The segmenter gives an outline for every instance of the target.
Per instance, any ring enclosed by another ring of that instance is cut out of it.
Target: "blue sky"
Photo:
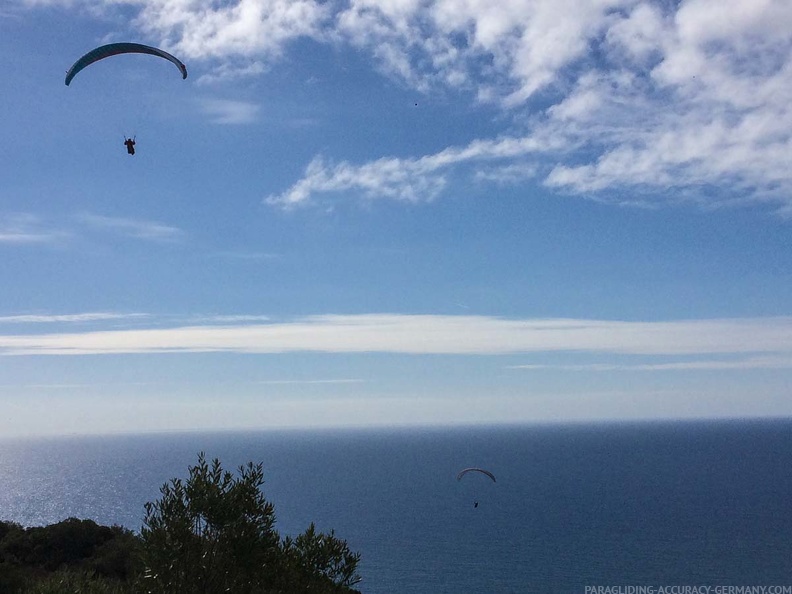
[[[0,436],[242,428],[403,425],[780,416],[792,415],[792,274],[792,39],[792,6],[782,1],[503,0],[208,1],[172,0],[13,0],[0,7],[0,57],[5,67],[0,115]],[[188,65],[186,81],[169,62],[150,56],[117,56],[92,65],[64,86],[65,70],[93,46],[130,40],[163,47]],[[122,143],[124,135],[136,135],[138,154],[129,157]]]

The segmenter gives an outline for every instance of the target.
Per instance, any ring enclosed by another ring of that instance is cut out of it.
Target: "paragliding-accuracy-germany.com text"
[[[734,585],[718,585],[710,586],[678,585],[657,586],[647,585],[593,586],[586,585],[583,594],[792,594],[792,585],[755,585],[751,586],[745,585],[738,586]]]

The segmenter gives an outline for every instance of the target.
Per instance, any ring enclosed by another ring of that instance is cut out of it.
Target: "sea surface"
[[[160,485],[175,477],[184,477],[201,450],[230,470],[251,461],[265,464],[265,494],[275,505],[281,535],[300,533],[313,520],[321,531],[333,530],[362,555],[360,590],[367,594],[586,593],[586,586],[647,586],[792,585],[792,421],[722,421],[410,430],[212,433],[0,440],[0,518],[29,526],[53,523],[69,517],[89,518],[103,524],[120,524],[139,531],[145,502],[158,498]],[[497,483],[477,472],[456,480],[457,472],[471,466],[486,468],[496,475]]]

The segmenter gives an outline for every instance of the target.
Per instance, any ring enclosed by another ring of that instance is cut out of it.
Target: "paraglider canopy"
[[[104,45],[96,48],[87,53],[75,62],[66,74],[65,83],[68,86],[75,75],[88,66],[102,59],[120,54],[133,53],[147,54],[160,57],[168,60],[174,64],[182,74],[182,78],[186,80],[187,74],[186,66],[174,56],[158,48],[136,43],[123,42]]]
[[[467,468],[459,472],[457,476],[457,480],[461,480],[464,475],[471,472],[476,472],[481,473],[487,476],[494,482],[496,482],[495,476],[490,472],[484,469],[473,467]]]

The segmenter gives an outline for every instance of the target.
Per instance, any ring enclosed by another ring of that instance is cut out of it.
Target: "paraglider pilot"
[[[135,153],[135,148],[134,150],[135,142],[134,137],[131,139],[125,137],[124,144],[126,146],[128,154],[130,155],[134,155]]]

